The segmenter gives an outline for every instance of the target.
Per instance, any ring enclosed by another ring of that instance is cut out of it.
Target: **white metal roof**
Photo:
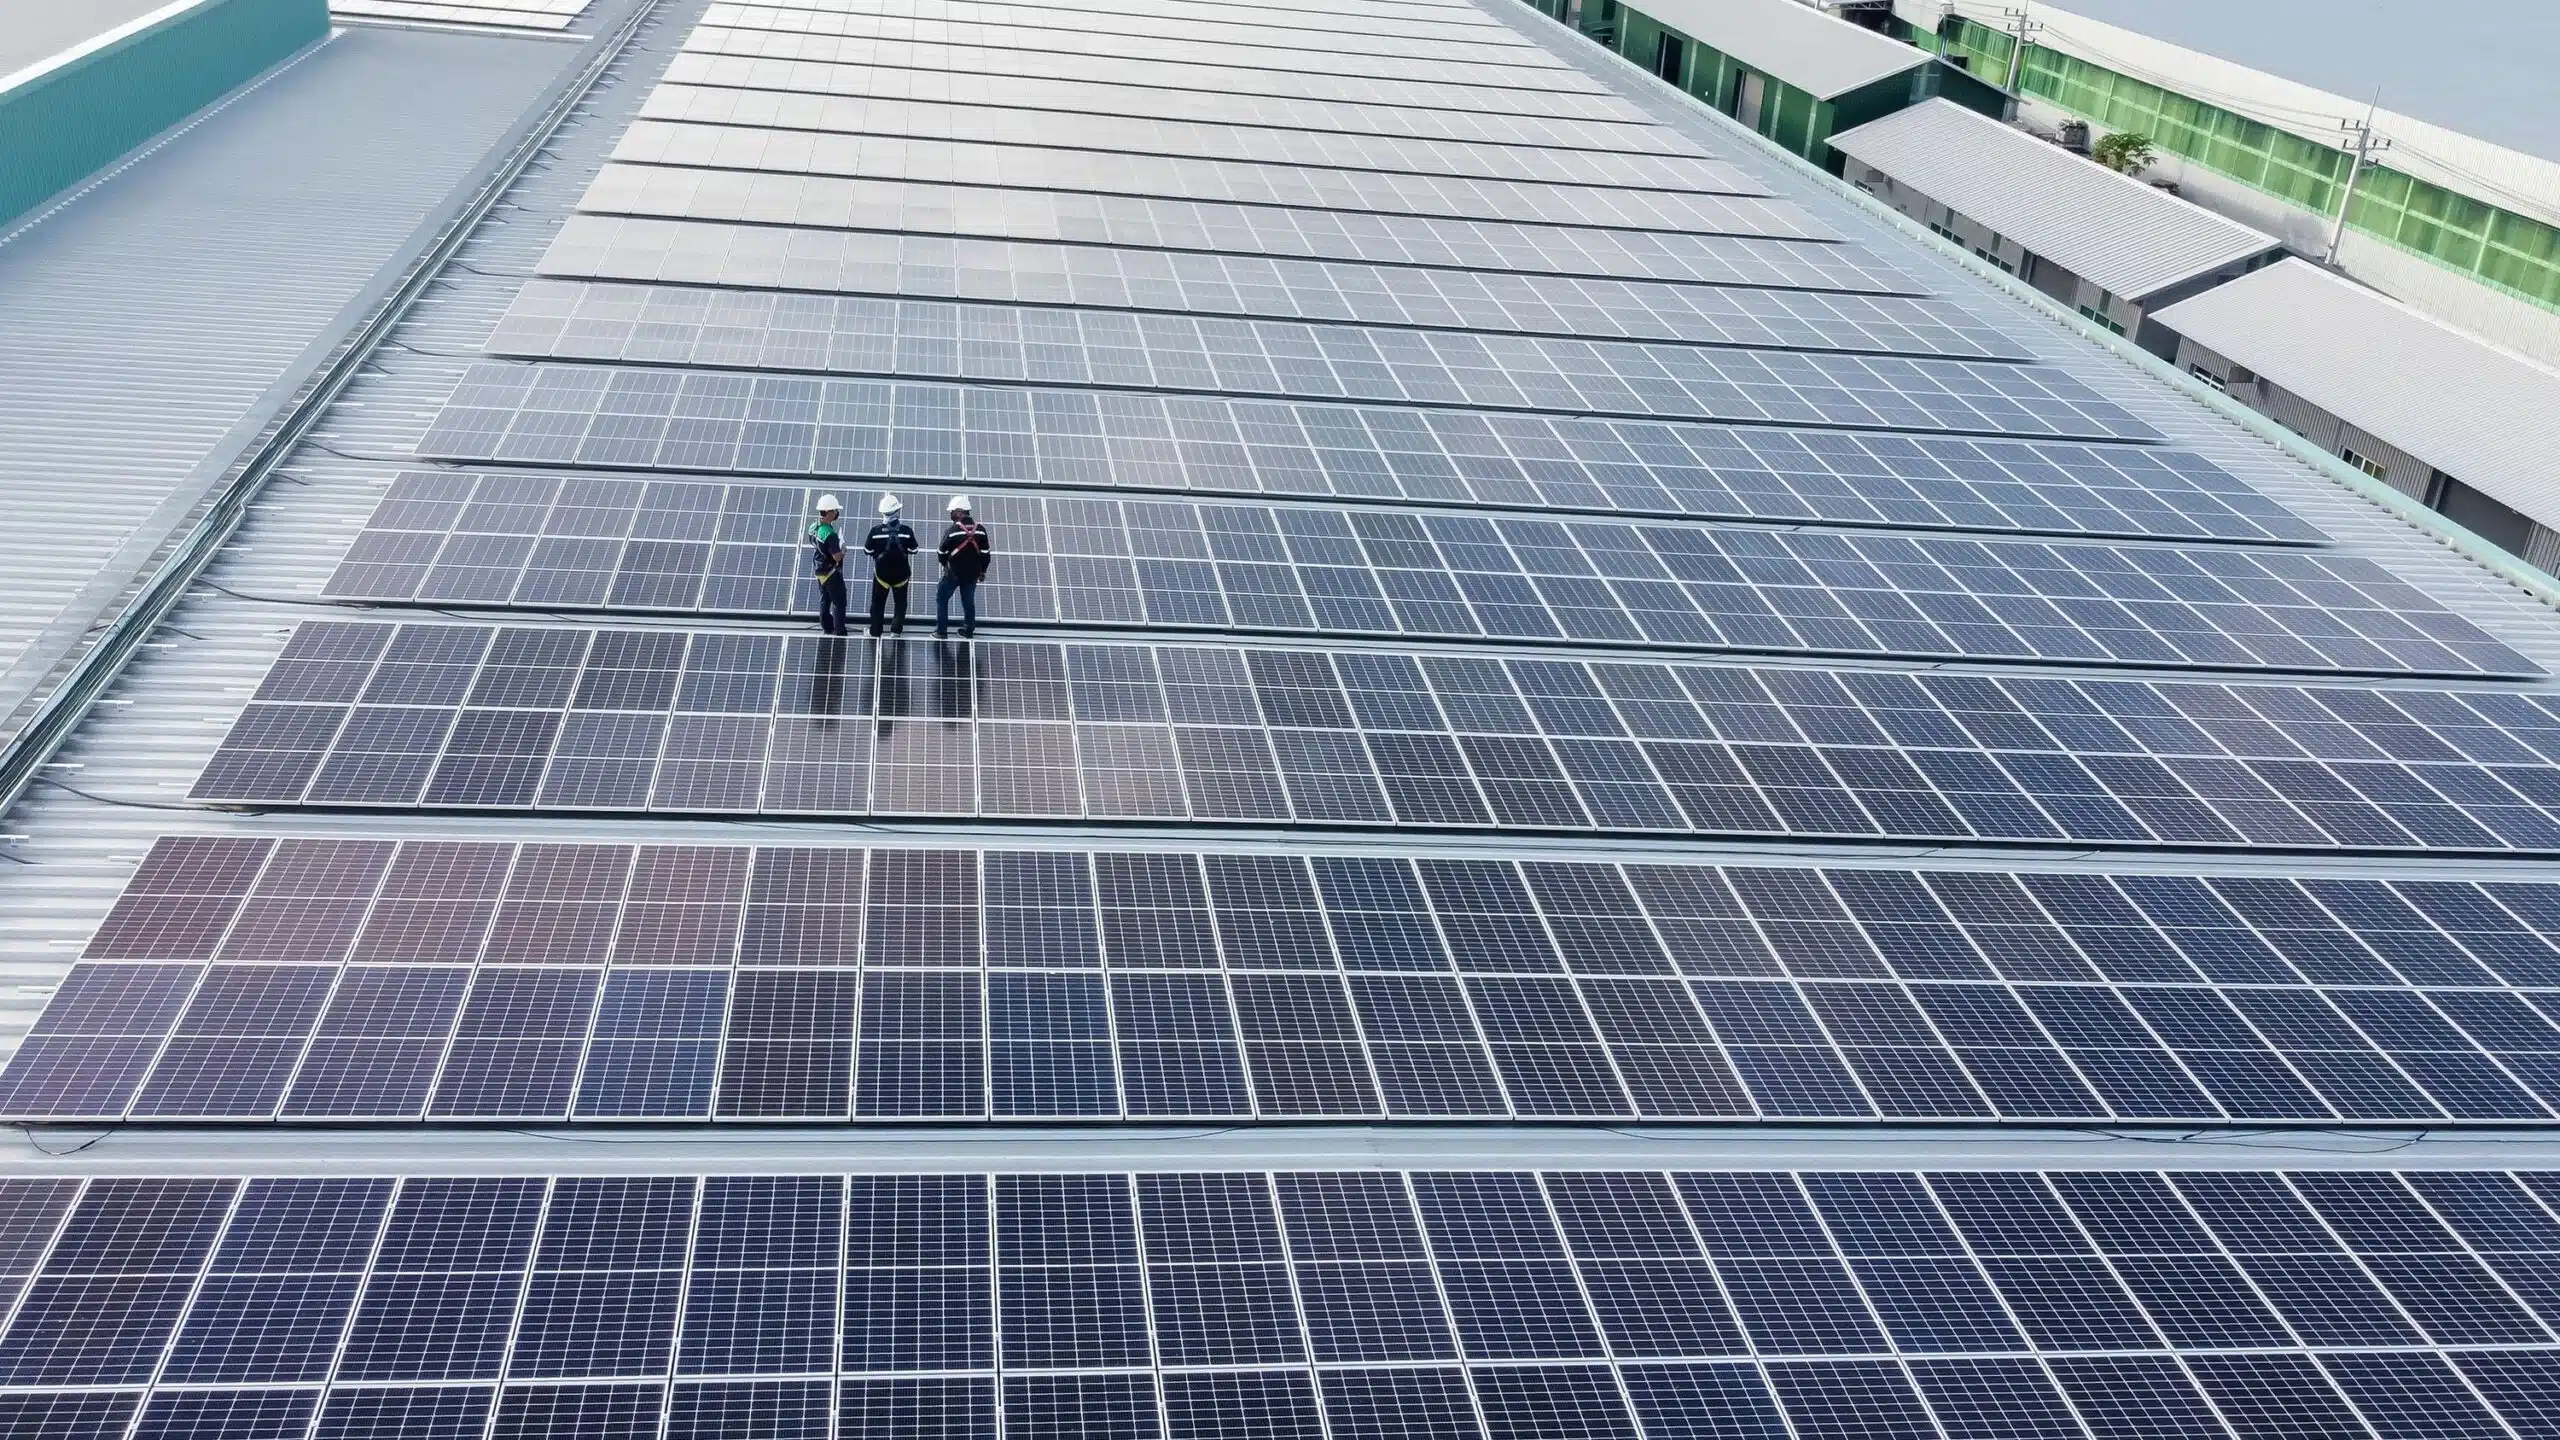
[[[1778,80],[1826,100],[1930,62],[1926,53],[1792,0],[1652,0],[1641,8],[1665,25]]]
[[[1833,147],[2125,299],[2137,299],[2281,247],[2278,239],[2105,168],[1985,115],[1939,98],[1832,136]]]
[[[2408,99],[2399,71],[2375,71],[2343,95],[2052,5],[2048,0],[2035,0],[2036,44],[2228,109],[2335,149],[2341,144],[2339,121],[2364,119],[2373,100],[2367,86],[2382,81],[2381,100]],[[2384,163],[2391,168],[2510,209],[2560,223],[2560,163],[2383,106],[2375,117],[2375,128],[2393,143]],[[2004,13],[2018,8],[2018,0],[1897,0],[1896,14],[1930,29],[1947,10],[2004,32],[2013,25]],[[2339,21],[2387,38],[2419,25],[2414,17],[2388,24],[2368,9],[2361,17]],[[2128,19],[2137,11],[2112,3],[2105,8]],[[2515,43],[2538,60],[2528,35]],[[2441,37],[2411,43],[2445,47]],[[2464,7],[2442,6],[2450,14]]]
[[[2290,259],[2161,310],[2157,316],[2170,328],[2353,425],[2546,524],[2560,524],[2560,465],[2551,440],[2551,417],[2560,414],[2560,374],[2434,320],[2388,297],[2300,260]]]

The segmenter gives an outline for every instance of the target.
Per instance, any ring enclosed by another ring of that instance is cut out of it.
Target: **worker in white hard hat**
[[[817,519],[806,532],[813,548],[813,572],[818,583],[821,629],[830,636],[847,634],[848,591],[844,571],[845,549],[841,532],[841,501],[833,494],[823,494],[816,500]]]
[[[987,571],[992,555],[992,542],[986,527],[974,518],[968,495],[953,495],[948,502],[949,524],[937,550],[943,573],[936,589],[936,638],[947,636],[951,598],[956,591],[962,603],[962,637],[974,637],[977,621],[976,587]]]
[[[874,564],[874,580],[869,599],[868,632],[875,637],[882,633],[885,610],[892,616],[888,624],[892,633],[902,633],[909,606],[908,586],[912,576],[912,558],[918,547],[917,536],[901,519],[902,503],[895,494],[883,494],[878,505],[880,520],[866,536],[865,547]]]

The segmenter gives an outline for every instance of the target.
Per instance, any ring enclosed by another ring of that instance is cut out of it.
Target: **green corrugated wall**
[[[198,6],[0,94],[0,225],[6,225],[329,32],[326,0],[207,0]]]

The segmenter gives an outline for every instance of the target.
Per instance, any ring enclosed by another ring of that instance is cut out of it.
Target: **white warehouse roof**
[[[2112,171],[1983,114],[1938,98],[1833,136],[1832,147],[2123,298],[2135,300],[2280,248],[2279,239]]]
[[[1668,27],[1823,101],[1931,62],[1925,52],[1791,0],[1654,0],[1642,9]]]
[[[2300,260],[2290,259],[2158,311],[2161,323],[2300,398],[2545,524],[2560,520],[2560,461],[2554,457],[2551,422],[2560,412],[2560,374],[2427,317],[2392,299]]]

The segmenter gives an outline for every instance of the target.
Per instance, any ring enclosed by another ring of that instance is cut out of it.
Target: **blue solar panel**
[[[2554,1024],[2548,918],[2532,889],[2269,879],[2164,885],[2148,875],[2022,874],[1117,853],[170,840],[154,851],[0,1084],[13,1113],[34,1116],[661,1118],[1075,1119],[1085,1117],[1560,1116],[2292,1120],[2545,1120]],[[2331,917],[2401,905],[2433,945],[2405,972]],[[2315,954],[2243,953],[2273,909],[2338,940]],[[242,1004],[281,974],[327,1005]],[[2117,1226],[2169,1226],[2144,1192],[2114,1202]],[[2461,891],[2470,928],[2438,929],[2402,897],[2447,908]],[[300,929],[314,888],[332,891],[326,929]]]

